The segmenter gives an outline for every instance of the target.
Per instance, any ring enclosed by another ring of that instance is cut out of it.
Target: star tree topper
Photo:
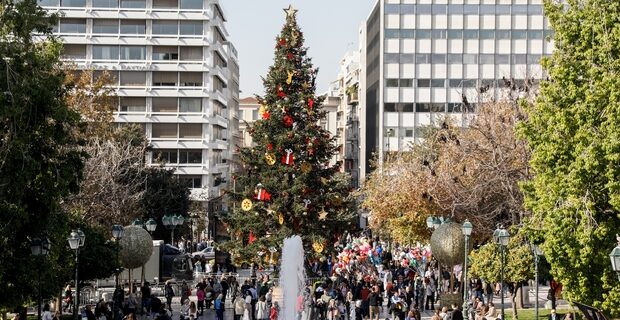
[[[287,19],[294,18],[298,10],[296,9],[291,5],[288,6],[290,7],[283,9],[287,16]]]

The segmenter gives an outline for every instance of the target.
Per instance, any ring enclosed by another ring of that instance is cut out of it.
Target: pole
[[[501,253],[501,280],[500,285],[501,291],[500,289],[501,303],[501,320],[505,320],[504,303],[504,275],[505,253],[505,249],[503,245],[500,245]],[[513,308],[515,307],[514,305]]]
[[[78,316],[79,314],[80,294],[78,278],[79,274],[79,246],[76,250],[76,256],[75,261],[76,261],[75,282],[75,296],[74,309],[74,318],[75,320],[79,320]]]
[[[171,230],[171,245],[174,246],[174,231],[175,227],[173,226]]]
[[[468,320],[468,290],[467,281],[468,263],[467,258],[468,254],[468,236],[465,236],[465,254],[463,276],[463,280],[461,285],[463,289],[463,312],[462,312],[464,320]]]
[[[539,258],[537,254],[535,252],[535,283],[536,281],[535,288],[535,319],[538,320],[539,318],[539,305],[538,301],[539,297],[539,277],[538,268]]]
[[[42,319],[41,314],[42,297],[41,290],[41,272],[39,272],[38,275],[38,315],[37,319],[40,320]]]

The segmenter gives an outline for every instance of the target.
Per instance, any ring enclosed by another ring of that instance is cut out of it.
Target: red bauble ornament
[[[309,100],[308,98],[308,105],[309,109],[312,109],[314,105],[314,101],[311,97]]]
[[[287,56],[288,60],[292,60],[294,57],[295,56],[291,53],[288,53]]]
[[[272,151],[273,149],[273,145],[272,143],[268,143],[267,145],[267,149],[268,151]]]
[[[270,113],[267,111],[265,111],[262,115],[262,119],[267,120],[270,118]]]
[[[286,46],[286,39],[282,38],[279,40],[279,45],[282,46]]]
[[[286,95],[282,89],[281,87],[279,88],[278,89],[278,94],[277,92],[278,97],[283,98],[286,96]]]
[[[286,148],[285,153],[282,157],[282,162],[283,164],[291,166],[294,165],[294,157],[292,149],[287,149]]]
[[[283,118],[284,125],[287,127],[292,127],[293,125],[293,118],[289,115],[285,115]]]

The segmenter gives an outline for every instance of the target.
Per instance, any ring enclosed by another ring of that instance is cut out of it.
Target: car
[[[199,251],[192,253],[192,258],[196,259],[197,258],[204,258],[208,260],[215,259],[215,248],[213,247],[205,247],[205,248]]]

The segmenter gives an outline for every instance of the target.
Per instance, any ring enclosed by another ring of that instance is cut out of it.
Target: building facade
[[[426,126],[438,126],[445,120],[466,127],[477,105],[485,99],[501,99],[503,79],[513,79],[517,84],[524,83],[526,79],[540,79],[543,75],[539,62],[541,56],[549,55],[553,49],[553,41],[546,41],[549,35],[548,20],[543,16],[542,0],[378,0],[362,29],[361,54],[362,73],[360,81],[362,90],[360,99],[364,109],[361,119],[361,153],[360,166],[362,180],[370,171],[370,160],[377,157],[380,163],[386,153],[408,149],[410,145],[423,139]]]
[[[122,124],[136,123],[141,125],[153,148],[147,158],[149,165],[164,165],[175,170],[181,179],[187,183],[193,200],[204,201],[220,198],[231,170],[229,163],[233,156],[232,147],[237,138],[239,70],[236,49],[227,39],[224,14],[218,0],[40,0],[39,4],[50,11],[63,14],[54,31],[65,43],[63,58],[71,61],[80,69],[93,69],[95,78],[103,70],[110,71],[119,97],[115,121]]]

